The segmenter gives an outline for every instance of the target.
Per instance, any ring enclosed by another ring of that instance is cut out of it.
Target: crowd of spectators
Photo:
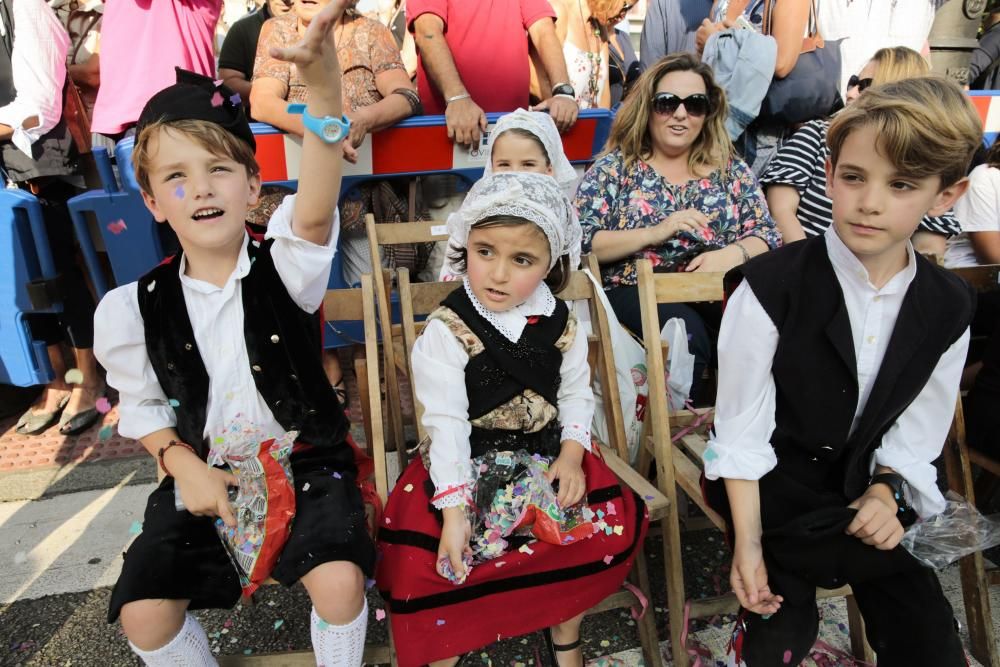
[[[353,126],[343,159],[353,163],[367,136],[416,114],[442,114],[453,142],[474,147],[485,145],[486,113],[528,108],[548,113],[562,133],[572,128],[581,109],[604,108],[616,113],[608,143],[578,185],[576,203],[585,232],[584,249],[597,255],[612,306],[625,326],[639,330],[634,260],[647,256],[662,270],[723,271],[780,244],[822,232],[829,224],[829,201],[825,195],[825,131],[838,103],[795,122],[770,108],[818,51],[829,55],[825,79],[815,82],[848,105],[868,87],[928,72],[928,34],[942,0],[780,0],[568,0],[356,0],[341,14],[334,32],[343,73],[343,104]],[[32,320],[32,334],[50,345],[50,358],[58,376],[18,424],[23,433],[39,433],[58,421],[68,434],[89,426],[96,418],[95,403],[106,391],[91,353],[93,298],[76,259],[65,201],[94,183],[88,153],[92,145],[110,148],[132,133],[140,110],[152,94],[175,81],[175,67],[218,78],[238,93],[252,118],[293,134],[303,134],[301,117],[286,112],[287,103],[306,101],[308,94],[295,68],[270,56],[270,48],[293,44],[328,0],[115,0],[22,0],[0,4],[2,33],[0,135],[5,180],[39,195],[66,291],[63,315]],[[925,221],[913,240],[917,248],[956,266],[1000,260],[1000,162],[994,150],[972,174],[972,188],[953,213]],[[378,222],[427,218],[422,185],[400,180],[362,185],[346,192],[341,205],[341,247],[345,279],[350,283],[372,269],[364,229],[364,215],[374,213]],[[988,6],[980,48],[973,54],[968,84],[974,88],[995,88],[1000,54],[1000,2]],[[660,319],[683,318],[698,365],[710,363],[714,315],[680,304],[664,308]],[[385,265],[437,272],[433,247],[399,248],[383,259]],[[258,221],[264,222],[284,191],[264,192]],[[770,55],[752,72],[746,70],[746,48]],[[639,58],[631,40],[637,11],[644,19]],[[64,382],[69,368],[80,369],[84,381]],[[341,374],[332,358],[327,373],[339,385]]]

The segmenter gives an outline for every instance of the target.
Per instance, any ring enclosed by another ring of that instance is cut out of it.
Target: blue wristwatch
[[[329,116],[318,118],[309,114],[306,108],[306,104],[300,103],[294,103],[287,106],[287,112],[291,114],[302,114],[304,127],[317,135],[325,142],[329,144],[335,144],[347,137],[351,124],[349,119],[345,116],[340,119]]]

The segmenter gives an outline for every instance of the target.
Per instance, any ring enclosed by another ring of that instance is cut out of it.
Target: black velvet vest
[[[31,145],[32,156],[28,157],[10,141],[0,142],[0,157],[11,180],[19,183],[35,178],[46,176],[61,176],[73,174],[76,170],[78,156],[70,133],[64,121],[61,119],[55,127]],[[0,39],[0,106],[8,104],[16,97],[17,92],[14,87],[11,57],[16,30],[14,25],[13,12],[8,3],[0,3],[0,11],[6,30],[6,35]]]
[[[557,397],[561,379],[562,352],[555,345],[565,330],[569,313],[568,308],[562,300],[556,299],[556,308],[551,316],[540,316],[535,323],[526,325],[518,342],[513,344],[477,312],[463,286],[451,293],[441,304],[455,312],[484,345],[484,351],[468,360],[465,377],[470,419],[480,417],[509,401],[526,389],[533,390],[554,406],[558,405]],[[490,449],[508,449],[523,447],[539,453],[547,453],[554,443],[558,454],[560,426],[555,421],[536,435],[517,431],[518,447],[503,444],[506,435],[497,431],[473,427],[470,439],[475,457]]]
[[[826,250],[824,237],[819,236],[766,253],[731,271],[725,278],[729,294],[744,277],[780,334],[772,366],[776,390],[776,427],[770,441],[780,462],[808,457],[831,463],[843,477],[843,490],[847,498],[857,498],[868,485],[870,455],[880,446],[883,435],[923,389],[943,353],[961,336],[970,322],[976,294],[962,280],[917,255],[917,272],[907,291],[881,365],[855,431],[849,435],[857,404],[859,391],[852,332],[843,293]]]
[[[254,242],[246,246],[252,268],[241,281],[245,339],[251,373],[257,389],[283,429],[299,431],[298,441],[321,448],[334,448],[344,471],[353,469],[353,452],[345,441],[350,426],[321,365],[321,316],[303,311],[289,296],[275,268],[270,252],[272,241]],[[174,402],[179,436],[205,458],[209,447],[203,438],[210,382],[187,311],[178,270],[180,256],[173,256],[138,280],[138,303],[144,324],[146,344],[152,367],[163,390]]]

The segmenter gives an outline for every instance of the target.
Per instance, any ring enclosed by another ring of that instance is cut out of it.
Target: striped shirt
[[[804,125],[782,146],[761,177],[761,184],[765,188],[770,185],[785,185],[795,187],[801,197],[796,214],[806,236],[822,235],[832,223],[832,202],[826,195],[826,183],[825,164],[830,153],[826,140],[830,121],[816,120]],[[962,228],[953,213],[950,211],[939,217],[924,216],[918,229],[949,237],[959,234]]]

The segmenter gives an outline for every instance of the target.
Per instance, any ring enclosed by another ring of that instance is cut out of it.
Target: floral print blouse
[[[344,27],[343,32],[339,35],[337,54],[342,72],[342,94],[345,113],[377,103],[383,98],[376,85],[375,78],[381,72],[396,68],[405,70],[399,50],[391,33],[385,25],[364,17],[353,17]],[[294,65],[271,57],[269,51],[271,47],[289,47],[300,40],[297,30],[297,18],[294,12],[267,19],[262,28],[254,65],[253,79],[265,77],[278,79],[289,88],[285,99],[289,102],[307,102],[306,88]]]
[[[577,191],[575,204],[583,231],[583,253],[590,253],[594,235],[600,231],[621,231],[656,225],[673,212],[691,208],[703,212],[711,220],[705,234],[679,233],[658,247],[647,247],[625,259],[602,265],[601,272],[605,289],[637,284],[636,259],[648,258],[658,270],[680,270],[692,259],[701,253],[722,248],[740,239],[757,236],[772,249],[780,245],[780,235],[768,210],[765,198],[752,171],[741,159],[733,158],[724,170],[717,170],[705,177],[677,185],[669,183],[651,166],[639,158],[627,169],[620,149],[616,150],[596,160],[585,175]]]

